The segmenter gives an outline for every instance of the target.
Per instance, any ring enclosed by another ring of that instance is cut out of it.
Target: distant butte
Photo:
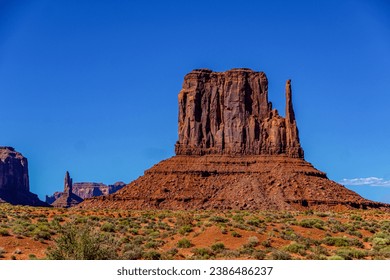
[[[12,204],[19,205],[42,206],[49,206],[49,205],[41,201],[36,194],[30,192],[28,168],[28,162],[26,158],[12,147],[4,147],[0,147],[0,202],[6,202]]]
[[[291,80],[286,83],[286,100],[285,117],[280,116],[268,100],[268,81],[265,73],[243,68],[239,68],[220,73],[205,69],[194,70],[185,76],[183,86],[178,96],[179,104],[178,140],[175,146],[176,155],[155,165],[142,176],[114,194],[85,200],[77,207],[88,208],[155,209],[236,209],[271,210],[332,209],[339,210],[353,208],[389,208],[389,205],[364,199],[356,193],[327,178],[326,174],[316,169],[304,159],[304,152],[300,144],[292,99]]]

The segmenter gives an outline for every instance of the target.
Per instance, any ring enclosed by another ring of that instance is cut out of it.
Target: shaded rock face
[[[16,204],[38,206],[48,206],[47,204],[39,200],[39,198],[29,190],[29,184],[28,165],[27,158],[23,157],[23,155],[11,147],[0,147],[0,198],[5,202]]]
[[[221,73],[203,69],[193,71],[185,76],[183,87],[179,94],[179,139],[175,147],[176,155],[228,154],[235,155],[286,155],[290,157],[303,158],[303,151],[300,145],[291,96],[291,83],[289,79],[286,84],[286,118],[279,116],[278,111],[272,109],[272,105],[268,100],[268,81],[264,72],[257,72],[247,69],[235,69]]]
[[[111,185],[106,185],[102,183],[86,182],[80,182],[78,183],[74,183],[72,187],[72,192],[78,196],[83,199],[90,198],[96,196],[106,195],[114,193],[126,185],[124,182],[117,182]],[[46,196],[46,202],[50,204],[60,197],[64,192],[56,192],[50,196]]]
[[[64,191],[51,205],[55,207],[61,207],[66,208],[74,206],[82,202],[84,200],[81,198],[73,193],[73,186],[72,179],[70,176],[68,170],[65,175],[64,182]]]
[[[234,69],[223,73],[216,73],[209,70],[195,70],[185,76],[183,87],[179,94],[179,139],[176,144],[176,156],[160,162],[145,172],[145,174],[114,194],[88,199],[76,207],[85,208],[142,209],[240,209],[263,210],[302,210],[308,208],[322,210],[341,210],[353,208],[383,208],[390,209],[390,205],[366,200],[356,193],[335,182],[328,179],[325,173],[316,169],[303,158],[304,154],[300,144],[292,99],[291,80],[286,81],[286,107],[285,118],[281,117],[268,100],[268,84],[265,74],[247,69]]]

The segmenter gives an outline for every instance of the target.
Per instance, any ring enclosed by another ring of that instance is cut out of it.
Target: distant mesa
[[[78,182],[73,184],[72,192],[76,195],[83,199],[90,198],[96,196],[106,195],[114,193],[126,185],[124,182],[117,182],[111,185],[106,185],[102,183],[88,182]],[[51,204],[61,196],[63,195],[63,192],[56,192],[50,196],[46,196],[46,203]]]
[[[63,192],[51,205],[55,207],[61,207],[66,208],[74,206],[82,202],[84,200],[77,195],[73,193],[73,183],[68,171],[67,171],[65,175],[64,182],[64,190]]]
[[[268,100],[268,81],[265,73],[242,68],[221,72],[214,72],[208,69],[196,69],[185,76],[183,86],[178,96],[179,115],[178,120],[178,140],[175,146],[176,156],[162,161],[151,168],[142,176],[114,194],[87,199],[76,207],[87,208],[158,209],[227,209],[284,210],[317,209],[382,208],[390,206],[364,199],[356,193],[327,178],[326,174],[316,169],[304,159],[304,152],[300,144],[298,130],[292,100],[291,80],[287,80],[285,92],[286,100],[285,117],[280,116]]]
[[[0,202],[5,202],[16,205],[45,206],[49,205],[41,201],[36,194],[30,192],[29,184],[28,163],[26,158],[12,147],[0,147]]]

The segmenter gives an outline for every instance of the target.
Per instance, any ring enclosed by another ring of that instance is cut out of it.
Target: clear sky
[[[119,181],[129,182],[142,175],[144,170],[163,159],[174,155],[174,145],[177,138],[177,95],[181,87],[184,75],[195,68],[209,68],[216,71],[224,71],[238,66],[266,72],[269,82],[269,98],[280,113],[284,112],[284,84],[287,79],[292,78],[293,98],[301,141],[307,160],[335,181],[342,182],[365,197],[379,201],[390,202],[390,7],[389,1],[336,1],[132,1],[42,0],[28,1],[0,0],[0,145],[14,147],[29,159],[30,189],[44,200],[44,195],[62,189],[65,171],[69,170],[74,182],[90,181],[109,184]]]

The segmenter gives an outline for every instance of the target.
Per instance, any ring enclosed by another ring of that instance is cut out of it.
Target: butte
[[[135,209],[181,209],[185,210],[206,209],[292,210],[313,209],[330,209],[339,210],[353,208],[388,208],[389,205],[364,199],[356,193],[333,181],[328,179],[326,174],[316,169],[308,162],[304,160],[304,152],[300,144],[298,130],[293,107],[291,85],[290,79],[286,84],[286,100],[285,117],[280,116],[268,100],[268,81],[265,73],[243,68],[220,72],[203,69],[194,70],[185,76],[183,86],[178,96],[179,106],[178,140],[175,146],[176,155],[153,166],[140,177],[112,195],[87,199],[76,207],[89,208]]]

